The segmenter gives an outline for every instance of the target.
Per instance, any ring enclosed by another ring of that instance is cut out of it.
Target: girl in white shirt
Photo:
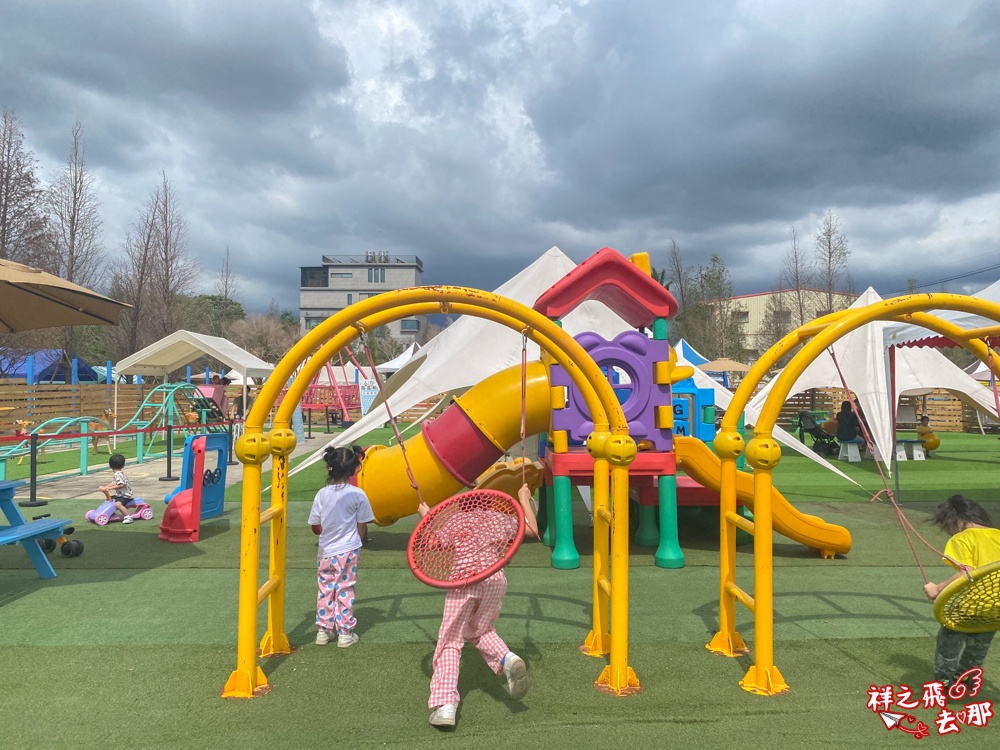
[[[359,550],[367,533],[367,524],[375,519],[369,500],[363,491],[349,482],[360,466],[363,450],[357,446],[351,448],[327,448],[324,455],[327,471],[327,484],[316,495],[308,518],[314,533],[319,537],[318,563],[317,630],[316,645],[326,645],[336,633],[338,647],[346,649],[358,641],[354,611],[355,588]]]

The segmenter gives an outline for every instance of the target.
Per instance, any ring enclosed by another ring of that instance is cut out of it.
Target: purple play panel
[[[629,424],[629,433],[635,441],[649,440],[657,451],[673,450],[672,431],[668,429],[656,429],[656,406],[671,406],[671,390],[669,384],[655,384],[653,376],[656,363],[669,361],[669,343],[665,340],[652,340],[637,331],[624,331],[609,342],[598,334],[591,332],[580,333],[575,338],[610,378],[615,367],[629,375],[630,383],[611,383],[616,391],[630,391],[621,408]],[[553,410],[552,425],[554,430],[566,430],[571,441],[583,441],[593,432],[593,420],[581,395],[564,369],[558,365],[553,365],[551,371],[552,386],[567,386],[568,400],[565,408]]]

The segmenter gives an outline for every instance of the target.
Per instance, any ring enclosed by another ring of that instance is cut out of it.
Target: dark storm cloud
[[[650,253],[660,266],[673,239],[691,264],[707,263],[713,251],[724,257],[740,293],[772,288],[791,224],[807,249],[824,211],[833,208],[850,240],[855,284],[898,291],[918,271],[927,280],[949,276],[953,265],[987,266],[1000,228],[1000,63],[1000,10],[989,2],[847,2],[830,7],[783,0],[721,3],[593,0],[382,0],[294,2],[67,2],[6,2],[0,10],[0,104],[16,111],[31,146],[47,170],[62,161],[73,121],[83,122],[89,161],[100,178],[108,248],[119,245],[129,220],[165,172],[174,184],[190,230],[190,248],[212,277],[228,244],[238,262],[249,307],[297,308],[298,266],[317,264],[323,254],[357,253],[377,247],[423,258],[426,282],[493,288],[554,244],[579,262],[604,245]],[[911,259],[922,252],[929,259],[916,271]]]

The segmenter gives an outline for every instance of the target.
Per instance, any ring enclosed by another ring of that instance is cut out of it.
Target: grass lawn
[[[39,455],[36,464],[36,475],[41,482],[51,478],[55,475],[70,472],[79,473],[81,465],[81,453],[77,444],[70,448],[62,447],[45,449],[44,456]],[[88,440],[87,464],[90,469],[106,467],[110,455],[108,446],[102,438],[99,448],[95,450],[92,442]],[[25,455],[19,464],[19,458],[7,459],[7,480],[29,479],[31,469],[30,458]],[[137,442],[131,438],[120,438],[114,446],[114,452],[122,454],[131,463],[137,455]],[[166,439],[160,434],[151,447],[147,443],[144,452],[147,456],[153,450],[153,458],[163,458],[166,454]],[[173,435],[174,459],[180,462],[187,435]],[[11,444],[5,444],[2,448],[9,448]]]
[[[793,748],[898,747],[912,740],[866,708],[869,686],[920,685],[930,677],[936,623],[921,590],[923,581],[889,502],[868,502],[883,484],[872,462],[834,463],[863,486],[851,484],[806,459],[789,453],[775,470],[775,485],[795,506],[850,529],[855,544],[849,555],[827,562],[783,537],[775,536],[775,662],[792,689],[779,697],[746,694],[738,685],[752,660],[717,657],[703,647],[718,627],[717,515],[708,510],[681,517],[685,568],[665,571],[652,565],[652,548],[631,549],[629,659],[644,689],[631,698],[607,698],[592,687],[604,662],[577,652],[590,626],[592,533],[582,505],[576,509],[575,532],[583,567],[569,572],[551,569],[544,545],[525,542],[508,571],[509,589],[498,631],[528,662],[533,687],[523,703],[512,702],[472,648],[466,649],[460,685],[463,698],[456,730],[444,733],[427,726],[427,685],[444,595],[417,582],[405,564],[405,547],[414,519],[373,531],[359,568],[357,612],[361,642],[350,650],[314,646],[315,540],[306,524],[309,502],[323,478],[322,466],[311,467],[290,479],[286,630],[298,649],[290,656],[261,661],[273,689],[251,701],[225,701],[217,695],[234,667],[240,514],[238,486],[228,490],[225,516],[205,523],[198,545],[160,543],[156,523],[77,528],[87,552],[78,558],[52,557],[59,578],[43,582],[17,548],[0,547],[0,657],[5,679],[0,712],[0,748],[302,748],[321,747],[490,748],[723,747],[754,742]],[[931,545],[942,548],[945,535],[923,523],[940,500],[959,491],[981,501],[1000,521],[999,442],[994,436],[947,435],[931,460],[900,464],[901,505]],[[996,748],[997,727],[963,727],[959,738],[938,735],[930,708],[909,711],[931,727],[920,746]],[[982,701],[1000,699],[1000,646],[988,655]],[[740,584],[752,590],[752,550],[739,548]],[[948,577],[933,551],[917,550],[930,576]],[[81,518],[93,501],[60,501],[68,517]],[[739,607],[739,632],[753,647],[753,618]]]

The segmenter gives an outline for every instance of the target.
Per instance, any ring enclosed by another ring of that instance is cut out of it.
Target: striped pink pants
[[[443,618],[433,659],[433,668],[428,705],[431,709],[447,704],[459,704],[458,683],[461,652],[466,641],[476,646],[492,671],[498,675],[502,670],[502,659],[510,650],[494,629],[493,624],[500,614],[507,585],[506,578],[502,570],[485,580],[463,588],[447,590]]]
[[[316,623],[317,629],[340,634],[351,634],[357,624],[354,615],[355,588],[357,575],[358,550],[353,550],[337,556],[319,559],[317,565],[318,590]]]

